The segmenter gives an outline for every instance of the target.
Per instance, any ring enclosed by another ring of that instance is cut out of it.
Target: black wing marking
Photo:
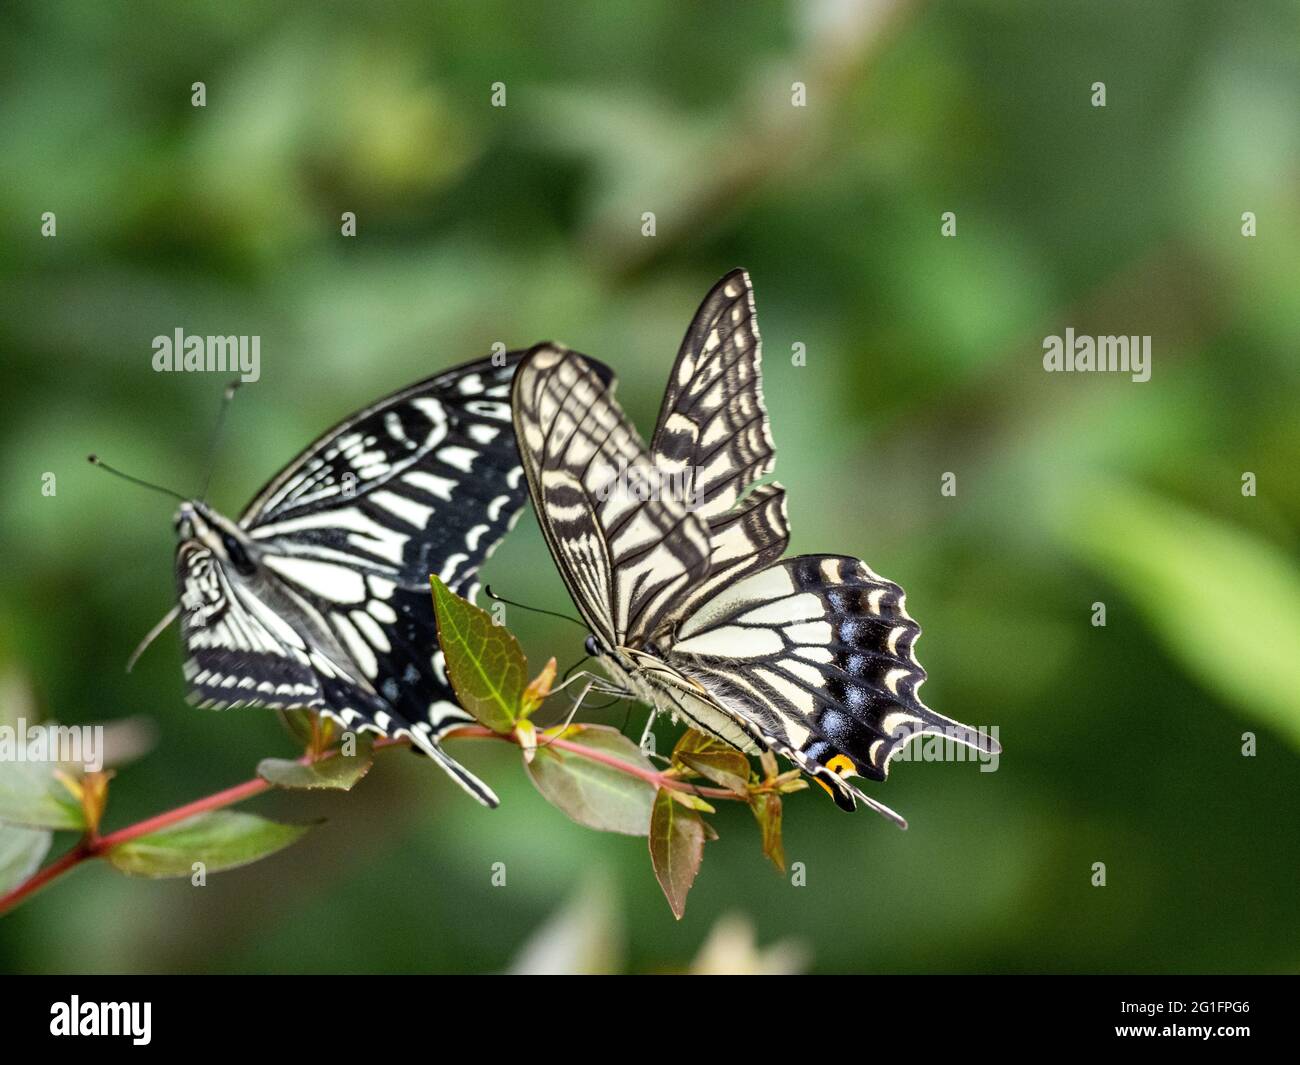
[[[509,383],[523,352],[508,352],[497,365],[490,358],[439,374],[372,404],[322,435],[259,492],[239,521],[255,540],[292,557],[341,563],[427,593],[428,575],[434,572],[462,596],[481,563],[501,539],[524,504],[525,490],[513,439],[509,406]]]
[[[789,532],[782,487],[776,484],[754,489],[754,485],[775,467],[775,451],[762,391],[761,340],[748,272],[737,268],[716,283],[698,309],[682,341],[663,400],[650,450],[658,468],[671,472],[690,471],[693,494],[691,510],[707,526],[713,546],[709,581],[691,589],[687,612],[722,587],[779,559],[788,545]]]
[[[537,514],[551,552],[582,615],[607,645],[639,644],[678,620],[685,592],[707,576],[710,545],[706,530],[681,502],[664,493],[638,499],[633,484],[653,484],[653,464],[641,440],[611,393],[612,375],[593,360],[561,347],[544,343],[531,350],[516,374],[512,402],[518,446]]]
[[[329,714],[349,728],[410,738],[481,802],[495,806],[497,796],[437,747],[440,736],[473,719],[455,704],[437,645],[428,576],[435,572],[459,595],[475,597],[477,570],[519,514],[525,493],[509,416],[509,381],[523,353],[513,351],[500,360],[481,360],[429,378],[373,404],[326,432],[262,489],[239,522],[253,542],[257,572],[249,578],[223,566],[195,541],[180,546],[178,569],[191,699],[205,706],[305,706]],[[208,617],[183,606],[208,597]]]
[[[917,692],[926,675],[913,654],[920,628],[907,613],[901,587],[879,576],[857,558],[813,554],[784,560],[719,593],[681,626],[667,662],[708,689],[720,706],[746,721],[763,742],[830,786],[839,804],[848,809],[866,797],[842,778],[850,774],[880,781],[886,778],[890,761],[914,736],[937,732],[987,753],[998,749],[995,740],[925,707]]]

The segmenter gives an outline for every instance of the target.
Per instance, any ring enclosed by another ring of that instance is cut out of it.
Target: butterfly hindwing
[[[289,625],[268,610],[255,594],[235,585],[227,571],[205,546],[191,540],[182,542],[177,551],[177,574],[182,638],[187,654],[184,670],[191,701],[205,708],[222,709],[251,705],[285,708],[317,704],[321,698],[320,679],[307,657],[305,643]]]
[[[808,772],[827,781],[851,809],[852,799],[842,786],[842,776],[856,775],[879,781],[886,779],[890,760],[916,735],[938,732],[987,751],[987,738],[929,709],[917,695],[926,675],[913,653],[921,629],[907,613],[903,589],[873,572],[863,561],[845,556],[813,555],[785,559],[718,594],[683,625],[667,661],[755,723],[765,744],[783,754]]]

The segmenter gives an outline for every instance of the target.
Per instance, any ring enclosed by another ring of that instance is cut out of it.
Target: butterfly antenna
[[[177,605],[170,610],[146,635],[131,655],[126,666],[126,672],[129,674],[143,653],[166,628],[178,618],[181,606]]]
[[[506,598],[498,595],[493,591],[490,585],[485,585],[484,592],[490,599],[526,610],[547,615],[565,620],[581,628],[585,631],[589,631],[589,627],[581,621],[568,615],[540,608],[532,607]]]
[[[238,378],[228,384],[224,392],[216,423],[210,440],[203,484],[199,499],[205,502],[210,483],[215,467],[223,434],[228,408],[241,382]]]
[[[186,497],[170,489],[135,477],[125,473],[105,463],[95,454],[91,454],[86,457],[90,463],[112,474],[137,485],[165,494],[182,502],[186,502]]]

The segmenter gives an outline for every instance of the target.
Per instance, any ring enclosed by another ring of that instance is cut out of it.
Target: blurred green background
[[[262,336],[262,379],[235,403],[210,498],[230,514],[321,428],[373,397],[491,348],[556,338],[613,364],[626,408],[648,434],[682,330],[712,281],[737,264],[754,277],[780,478],[789,488],[794,550],[854,553],[906,587],[936,710],[999,731],[1006,751],[996,774],[966,764],[901,764],[875,793],[911,820],[906,834],[867,814],[844,816],[816,788],[787,801],[786,854],[808,870],[800,888],[765,864],[747,811],[722,809],[684,920],[672,920],[641,841],[579,829],[537,795],[505,745],[464,744],[455,752],[501,793],[501,810],[480,810],[423,760],[388,754],[352,795],[263,797],[250,810],[328,822],[283,854],[208,882],[126,880],[100,862],[61,881],[0,924],[0,968],[12,971],[490,971],[529,964],[653,971],[717,967],[805,967],[820,971],[1293,971],[1300,966],[1300,601],[1296,531],[1300,524],[1300,11],[1295,3],[484,3],[270,6],[212,1],[200,4],[11,2],[0,40],[0,444],[0,651],[4,712],[83,723],[141,715],[157,727],[157,746],[115,780],[107,823],[116,827],[249,777],[258,758],[293,750],[270,711],[201,712],[185,705],[174,629],[126,676],[125,657],[173,600],[171,505],[87,467],[88,450],[136,474],[195,492],[224,376],[153,373],[151,338],[171,331]],[[1043,373],[1042,339],[1070,326],[1079,333],[1153,335],[1152,380]],[[485,571],[503,594],[559,610],[570,605],[528,514]],[[532,660],[577,658],[582,636],[565,624],[510,611]],[[357,212],[358,236],[340,236],[341,212]],[[40,237],[44,211],[57,212],[57,238]],[[939,235],[943,211],[957,213],[957,237]],[[506,83],[507,107],[488,105],[493,82]],[[490,886],[492,863],[507,863],[507,887]],[[791,107],[793,81],[807,84],[807,107]],[[196,80],[207,83],[207,108],[189,104]],[[1107,887],[1091,887],[1092,863],[1106,862]],[[1091,107],[1092,82],[1106,83],[1106,108]],[[656,212],[657,236],[641,236],[642,212]],[[1258,236],[1242,236],[1242,212],[1257,214]],[[592,716],[622,724],[622,706]]]

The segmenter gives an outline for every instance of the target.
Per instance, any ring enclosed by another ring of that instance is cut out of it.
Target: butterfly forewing
[[[524,491],[511,429],[509,402],[510,380],[521,353],[510,352],[496,365],[489,359],[420,382],[364,409],[323,435],[269,483],[246,509],[239,522],[256,541],[284,546],[287,555],[328,565],[335,562],[383,575],[405,587],[427,591],[428,575],[435,572],[456,591],[503,535],[522,504]],[[314,572],[317,582],[328,584],[328,569],[282,563],[284,571]]]
[[[705,298],[686,333],[673,366],[650,449],[659,467],[693,470],[694,512],[707,525],[728,515],[747,488],[773,470],[775,453],[761,386],[761,344],[748,272],[736,269],[719,281]]]
[[[515,378],[513,403],[516,433],[528,480],[547,542],[584,617],[607,646],[634,643],[654,635],[677,619],[685,591],[707,576],[710,544],[706,530],[681,501],[648,490],[654,482],[651,457],[611,393],[612,375],[582,355],[557,346],[543,344],[530,352]]]
[[[774,468],[775,452],[762,390],[760,338],[749,273],[737,268],[721,279],[705,297],[684,337],[671,373],[650,450],[656,467],[670,474],[688,472],[691,511],[707,528],[712,546],[709,578],[689,589],[683,612],[688,612],[722,587],[782,557],[790,538],[783,489],[777,484],[754,486]]]

